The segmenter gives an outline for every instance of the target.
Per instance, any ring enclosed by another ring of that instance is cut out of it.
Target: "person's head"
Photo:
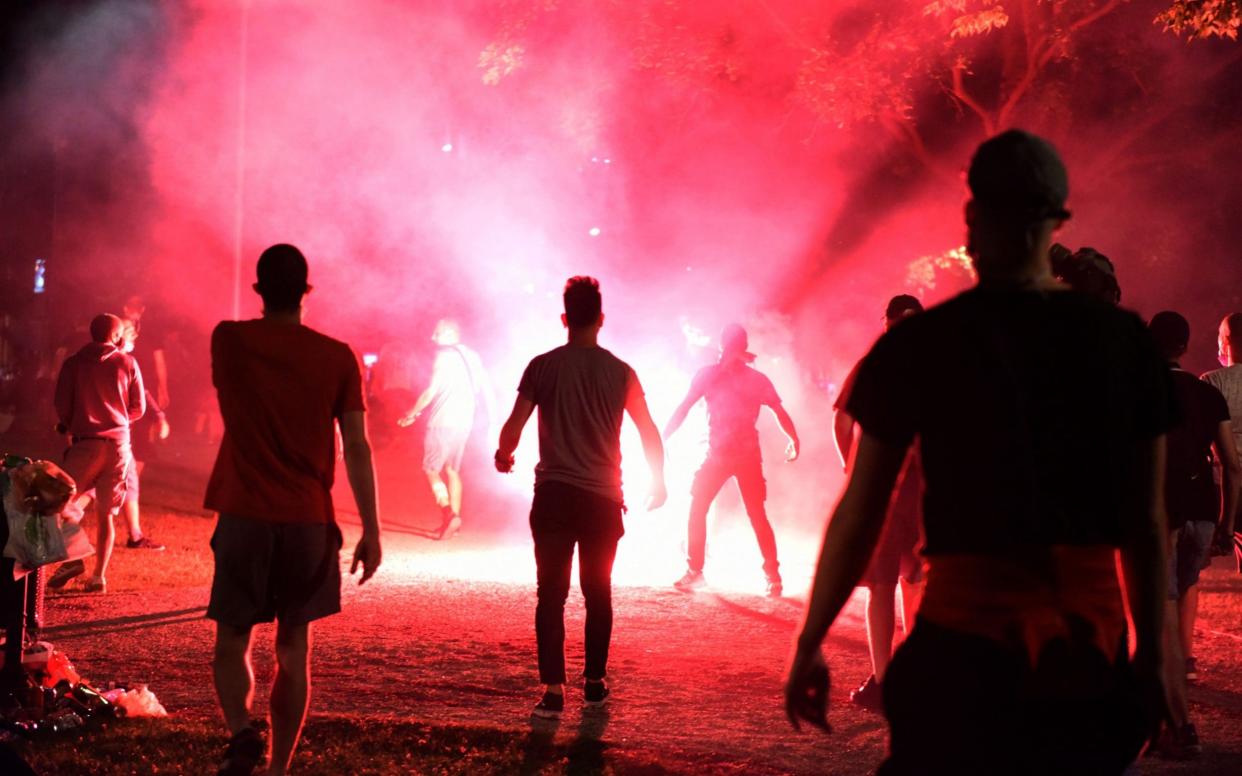
[[[449,319],[441,319],[437,323],[432,335],[432,339],[438,346],[445,347],[453,347],[461,342],[460,327],[456,321]]]
[[[902,320],[923,311],[922,303],[915,297],[907,294],[902,294],[893,297],[888,303],[885,311],[884,324],[885,332]]]
[[[1046,262],[1052,234],[1071,215],[1064,205],[1069,194],[1067,172],[1055,148],[1044,139],[1020,130],[1009,130],[982,143],[973,156],[967,176],[971,197],[966,206],[968,249],[981,281],[1021,277],[1039,269]]]
[[[313,288],[308,283],[308,266],[305,257],[296,247],[288,244],[278,244],[270,247],[261,254],[256,267],[257,282],[252,286],[263,300],[264,312],[268,314],[296,312],[300,310],[304,296]]]
[[[590,276],[575,276],[568,279],[563,292],[564,312],[562,316],[562,323],[571,330],[597,329],[603,325],[602,299],[598,281]]]
[[[143,300],[140,296],[134,295],[127,298],[123,304],[122,309],[123,317],[128,320],[140,320],[145,312],[146,307]]]
[[[745,363],[753,362],[756,358],[755,354],[748,352],[748,335],[746,331],[740,324],[730,323],[723,328],[720,337],[720,362],[737,361]]]
[[[1119,305],[1121,297],[1121,291],[1116,275],[1115,267],[1108,257],[1090,247],[1084,247],[1072,253],[1059,244],[1053,246],[1050,252],[1052,271],[1057,278],[1075,290],[1113,305]]]
[[[1172,311],[1162,311],[1153,316],[1149,324],[1149,330],[1160,354],[1166,361],[1177,361],[1186,351],[1189,343],[1190,329],[1188,321],[1181,315]]]
[[[114,315],[105,313],[95,316],[91,321],[89,329],[93,343],[120,346],[123,338],[124,324],[120,318]]]
[[[1225,317],[1221,322],[1218,333],[1218,357],[1223,366],[1233,366],[1242,361],[1242,313],[1233,313]]]
[[[135,321],[130,319],[126,319],[122,321],[123,328],[120,348],[127,353],[132,353],[135,349],[139,331]]]

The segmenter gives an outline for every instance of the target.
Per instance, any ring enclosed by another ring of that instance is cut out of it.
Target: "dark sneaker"
[[[1157,756],[1167,759],[1176,760],[1190,760],[1198,758],[1202,752],[1202,747],[1195,726],[1190,722],[1178,728],[1165,727],[1157,739],[1153,748],[1153,753]]]
[[[883,708],[881,685],[872,674],[859,688],[851,692],[850,697],[851,703],[871,711],[882,712]]]
[[[584,706],[591,707],[598,707],[604,705],[610,694],[609,687],[602,681],[596,682],[587,680],[584,684]]]
[[[252,776],[264,758],[266,747],[262,731],[252,724],[231,737],[224,754],[224,758],[216,776]]]
[[[768,579],[766,587],[766,596],[772,598],[781,598],[783,594],[783,585],[781,579]]]
[[[532,712],[532,716],[548,719],[559,719],[563,713],[564,707],[564,695],[546,691],[541,700],[537,703]]]
[[[453,538],[460,530],[462,526],[462,520],[460,516],[456,515],[452,515],[446,523],[440,528],[439,540],[447,540]]]
[[[47,586],[52,589],[61,589],[70,581],[85,572],[85,563],[81,560],[75,560],[61,565],[51,576],[48,580]]]
[[[92,576],[84,581],[82,585],[81,590],[86,593],[106,593],[106,579]]]
[[[686,592],[694,591],[702,588],[706,586],[706,582],[703,573],[699,571],[688,570],[685,575],[674,583],[674,587],[679,590]]]
[[[127,540],[126,545],[126,549],[140,549],[156,551],[162,551],[166,549],[164,545],[156,542],[144,535],[143,537],[137,540],[131,539]]]
[[[1198,680],[1197,663],[1196,658],[1192,656],[1186,659],[1186,680],[1189,682],[1194,682]]]

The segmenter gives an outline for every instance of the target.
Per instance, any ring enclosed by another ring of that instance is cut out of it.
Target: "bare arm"
[[[167,364],[165,352],[162,348],[153,351],[153,363],[155,368],[156,386],[155,394],[158,400],[158,404],[163,407],[169,406],[170,402],[170,396],[168,392],[167,369]]]
[[[408,426],[414,423],[418,415],[430,404],[441,388],[441,383],[442,356],[437,356],[433,366],[432,374],[428,387],[419,395],[414,406],[397,422],[402,426]]]
[[[703,391],[693,383],[686,396],[673,413],[665,427],[663,437],[666,439],[676,432],[684,422],[690,411],[697,401],[703,397]]]
[[[76,381],[71,373],[72,369],[62,365],[57,378],[54,395],[54,404],[57,415],[59,428],[67,429],[72,417],[76,388]]]
[[[830,674],[820,652],[821,643],[865,571],[882,531],[892,490],[906,454],[906,447],[884,443],[864,432],[858,447],[855,468],[828,525],[816,570],[804,622],[797,640],[786,683],[786,713],[796,728],[802,720],[828,730],[826,718]]]
[[[632,375],[628,388],[625,408],[638,429],[647,462],[651,472],[652,483],[647,505],[649,510],[662,506],[667,499],[667,492],[664,476],[664,451],[663,444],[659,431],[652,418],[639,381],[636,375]]]
[[[146,411],[146,393],[141,372],[136,362],[131,362],[133,370],[128,388],[127,405],[128,417],[131,424],[142,418]]]
[[[1227,538],[1232,536],[1235,527],[1240,493],[1242,489],[1242,464],[1239,460],[1239,456],[1230,421],[1224,421],[1218,425],[1214,445],[1215,454],[1222,467],[1222,509],[1219,524],[1218,536]]]
[[[843,409],[839,409],[834,412],[833,427],[833,432],[835,444],[843,469],[848,473],[851,469],[851,458],[854,451],[856,422],[852,415]]]
[[[769,405],[782,430],[788,438],[789,442],[786,453],[788,463],[796,460],[800,454],[800,441],[792,418],[781,404]]]
[[[532,401],[519,395],[516,399],[514,406],[509,417],[501,429],[495,459],[495,464],[498,471],[505,473],[511,471],[514,463],[513,454],[519,443],[523,429],[535,407]]]
[[[363,531],[354,553],[350,574],[355,573],[360,563],[363,567],[363,573],[358,584],[363,584],[373,576],[381,563],[382,555],[380,536],[381,528],[377,505],[377,496],[371,447],[367,435],[365,413],[361,411],[351,411],[343,414],[340,423],[343,445],[343,455],[348,478],[361,519]]]

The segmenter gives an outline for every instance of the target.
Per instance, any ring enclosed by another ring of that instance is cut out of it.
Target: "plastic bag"
[[[168,713],[154,694],[146,685],[139,685],[135,688],[129,690],[117,688],[102,693],[102,697],[106,700],[125,710],[126,716],[131,717],[167,717]]]
[[[69,558],[58,515],[31,513],[22,510],[22,504],[15,496],[17,491],[14,487],[5,498],[4,505],[9,531],[9,537],[4,549],[4,556],[11,558],[27,570],[51,563],[62,561]]]

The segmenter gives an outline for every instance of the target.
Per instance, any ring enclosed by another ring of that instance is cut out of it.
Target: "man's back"
[[[1136,442],[1160,433],[1169,414],[1168,370],[1137,317],[1075,293],[976,289],[898,325],[878,342],[861,367],[848,409],[869,435],[894,444],[906,444],[918,434],[924,470],[926,553],[994,553],[1025,547],[1058,544],[1118,544],[1123,527],[1127,464]]]
[[[482,364],[477,354],[466,346],[458,344],[440,348],[436,356],[433,368],[433,382],[437,390],[427,411],[429,427],[445,427],[455,429],[471,428],[474,420],[476,408],[476,396],[480,389],[479,382],[482,378]]]
[[[347,412],[364,410],[360,369],[349,346],[301,325],[258,320],[219,323],[212,337],[212,373],[226,430],[207,491],[206,506],[212,510],[254,518],[286,522],[328,522],[334,519],[330,493],[335,465],[335,421]]]
[[[539,410],[540,461],[536,469],[536,484],[548,481],[558,481],[603,495],[618,502],[622,502],[620,432],[627,395],[633,376],[632,368],[604,348],[593,346],[564,345],[537,357],[530,362],[519,385],[519,395],[531,401]]]
[[[1242,363],[1207,372],[1201,378],[1213,386],[1224,396],[1229,407],[1235,439],[1238,449],[1242,451]]]
[[[92,342],[83,347],[65,361],[58,377],[55,399],[58,415],[72,436],[110,438],[128,442],[130,423],[142,416],[145,406],[142,378],[138,365],[131,357],[112,345]]]
[[[780,400],[771,381],[763,374],[742,363],[713,364],[700,370],[694,378],[693,388],[702,391],[707,405],[709,429],[709,444],[713,452],[733,453],[758,451],[759,440],[756,424],[761,407],[778,405]]]
[[[1216,388],[1182,369],[1173,369],[1171,376],[1180,418],[1169,430],[1167,438],[1167,463],[1166,500],[1170,528],[1177,528],[1189,521],[1215,521],[1219,513],[1219,496],[1212,478],[1211,448],[1221,423],[1229,420],[1230,414],[1225,399]]]

